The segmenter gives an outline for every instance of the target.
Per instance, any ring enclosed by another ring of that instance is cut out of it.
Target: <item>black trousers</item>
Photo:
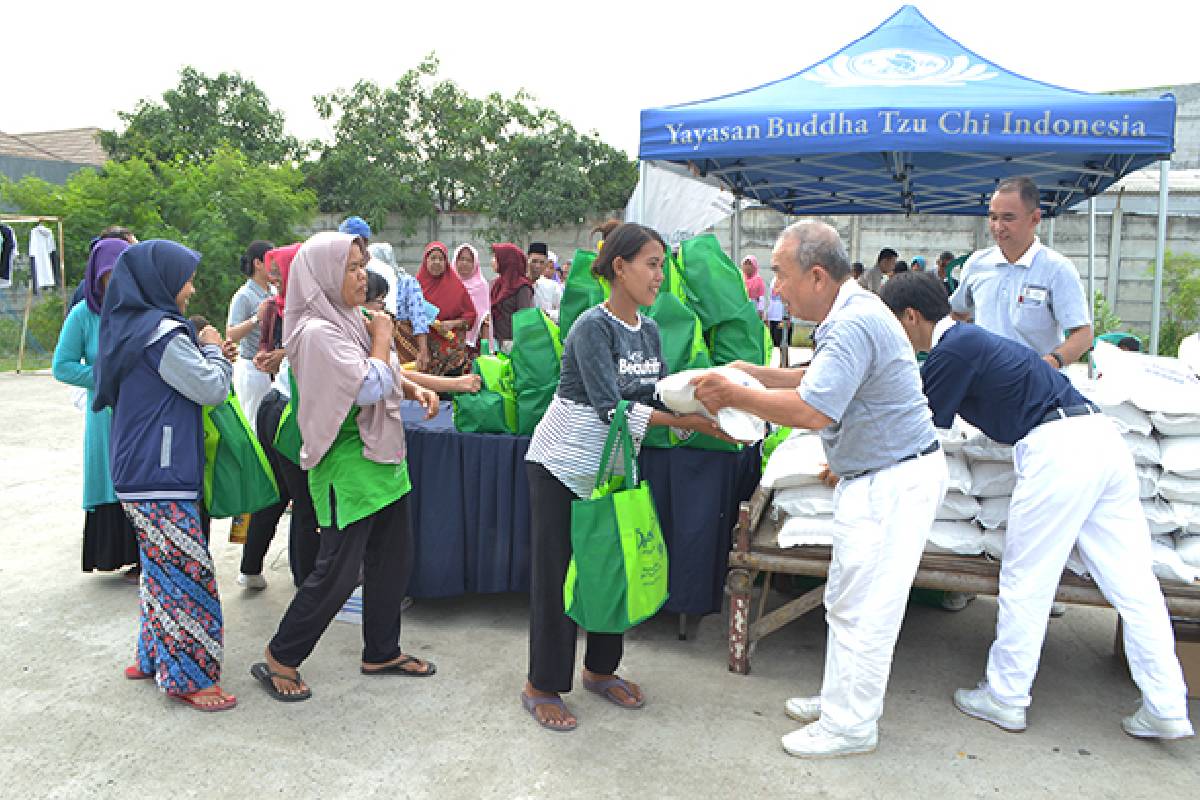
[[[316,567],[297,591],[268,647],[274,658],[286,666],[297,667],[310,655],[328,626],[359,583],[360,568],[363,576],[363,662],[370,664],[386,663],[400,656],[401,606],[411,573],[414,552],[407,495],[372,515],[341,529],[331,527],[322,531]]]
[[[256,421],[259,441],[273,470],[280,495],[280,502],[254,513],[251,517],[240,568],[241,573],[249,575],[261,575],[264,559],[275,533],[279,520],[291,500],[292,510],[289,533],[289,561],[295,586],[299,587],[314,569],[320,545],[316,515],[308,488],[307,475],[299,466],[277,452],[272,443],[288,399],[273,388],[264,398],[258,410]]]
[[[527,463],[531,511],[530,647],[528,679],[535,689],[548,692],[569,692],[572,687],[578,626],[565,613],[563,603],[563,586],[572,553],[570,530],[571,502],[576,499],[573,493],[540,464]],[[623,653],[623,635],[588,632],[584,667],[595,674],[615,674]]]
[[[773,342],[776,347],[781,347],[783,342],[784,328],[785,323],[781,321],[770,321],[768,325],[771,337]]]

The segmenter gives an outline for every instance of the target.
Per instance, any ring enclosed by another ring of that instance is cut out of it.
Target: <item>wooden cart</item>
[[[823,585],[770,611],[766,608],[773,574],[827,577],[832,548],[827,546],[779,547],[777,541],[782,522],[774,520],[766,512],[770,505],[772,491],[759,487],[750,500],[741,504],[738,522],[734,530],[726,585],[730,600],[728,638],[729,670],[742,674],[749,673],[751,652],[755,643],[823,604],[824,590]],[[999,562],[980,556],[943,555],[926,553],[922,557],[913,585],[917,587],[995,596],[998,592]],[[1057,602],[1106,607],[1108,602],[1092,581],[1065,570],[1056,595]],[[1171,612],[1185,617],[1200,618],[1200,585],[1190,586],[1168,582],[1161,585]],[[759,573],[766,575],[757,609],[752,609],[752,589]]]

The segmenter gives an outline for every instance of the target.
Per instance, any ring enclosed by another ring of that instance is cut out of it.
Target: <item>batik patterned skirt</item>
[[[143,673],[153,674],[159,687],[171,694],[187,694],[215,685],[219,681],[223,648],[223,624],[213,562],[202,526],[197,502],[192,501],[141,501],[121,503],[137,534],[141,556],[140,627],[137,645],[137,666]]]

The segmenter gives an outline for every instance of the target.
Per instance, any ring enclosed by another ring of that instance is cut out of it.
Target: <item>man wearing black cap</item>
[[[549,265],[547,244],[540,242],[530,243],[527,256],[528,276],[534,288],[534,306],[546,312],[556,323],[558,319],[562,288],[556,281],[546,275]]]

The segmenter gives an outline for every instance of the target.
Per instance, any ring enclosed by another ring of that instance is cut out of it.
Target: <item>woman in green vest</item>
[[[348,234],[325,232],[308,239],[296,255],[290,272],[284,318],[284,342],[294,382],[293,410],[303,442],[300,452],[322,535],[316,567],[296,593],[266,649],[266,661],[254,664],[250,671],[275,699],[289,702],[307,699],[312,694],[297,672],[363,575],[363,649],[360,670],[364,675],[431,676],[435,665],[403,653],[399,647],[401,605],[412,567],[413,545],[407,498],[410,489],[400,402],[404,396],[421,402],[430,418],[437,412],[437,395],[406,379],[392,350],[392,318],[364,310],[367,284],[365,239]]]

